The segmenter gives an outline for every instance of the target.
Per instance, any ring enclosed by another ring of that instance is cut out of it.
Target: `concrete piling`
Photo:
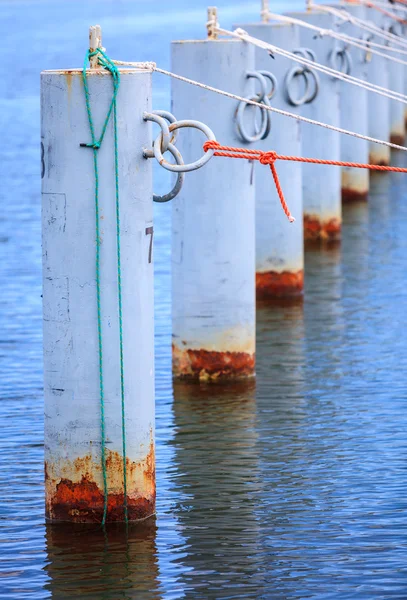
[[[368,135],[369,120],[368,103],[371,99],[372,94],[362,87],[356,86],[350,83],[339,81],[340,93],[340,124],[342,128],[364,135]],[[363,50],[340,41],[332,40],[332,51],[330,57],[330,66],[362,81],[366,81],[368,77],[368,54]],[[344,167],[341,174],[342,178],[342,201],[354,201],[367,200],[369,189],[369,170],[359,169]],[[347,162],[355,162],[365,164],[369,162],[369,145],[367,141],[344,135],[341,138],[341,160]],[[363,40],[363,32],[350,22],[340,24],[338,32]],[[346,10],[354,17],[365,20],[365,6],[347,6]]]
[[[270,177],[270,171],[260,164],[255,164],[256,190],[256,283],[257,299],[264,300],[276,297],[299,296],[303,293],[304,271],[303,226],[302,165],[298,163],[279,161],[277,165],[278,174],[286,200],[291,212],[297,220],[291,224],[281,209],[277,191]],[[261,72],[271,71],[276,80],[275,92],[270,99],[270,104],[274,107],[292,112],[299,111],[300,107],[289,101],[288,92],[292,93],[294,100],[299,97],[296,80],[300,74],[294,75],[288,83],[287,78],[294,65],[290,60],[278,55],[272,60],[268,53],[260,48],[256,48],[256,69]],[[280,154],[296,156],[301,155],[300,125],[298,121],[274,113],[271,117],[271,131],[264,139],[257,140],[249,146],[265,151],[273,150]],[[297,26],[278,23],[245,24],[239,25],[252,36],[290,51],[299,47],[299,34]]]
[[[113,127],[109,123],[103,142],[97,152],[99,167],[99,239],[96,241],[94,150],[80,145],[91,142],[81,69],[64,71],[46,71],[41,74],[43,297],[45,433],[46,516],[49,521],[101,522],[106,507],[106,522],[124,520],[126,503],[129,521],[143,519],[155,513],[153,276],[152,249],[152,163],[143,157],[143,147],[151,147],[151,124],[143,121],[143,112],[151,108],[151,71],[133,69],[122,71],[117,103],[118,125],[118,176],[120,200],[121,279],[122,303],[124,410],[122,417],[118,303],[118,244],[115,196],[115,180]],[[112,75],[103,69],[93,68],[86,71],[96,135],[100,132],[112,98]],[[96,256],[98,246],[100,257],[100,339],[98,332],[98,310]],[[124,494],[124,473],[127,477],[127,495]],[[124,460],[123,435],[126,443],[126,460]]]
[[[179,195],[172,203],[172,312],[173,334],[173,375],[177,378],[196,380],[220,380],[252,377],[255,372],[255,191],[252,161],[230,160],[221,161],[212,160],[204,169],[189,174]],[[171,45],[173,72],[249,98],[254,95],[254,79],[246,75],[255,69],[254,47],[235,40],[218,40],[211,34],[208,40],[175,42]],[[174,79],[172,83],[172,109],[175,115],[182,114],[183,118],[204,121],[215,133],[220,144],[234,146],[241,145],[235,118],[239,103],[204,90],[191,86],[186,94],[185,84]],[[188,129],[180,135],[177,146],[186,161],[202,154],[202,136]]]
[[[327,166],[304,164],[303,169],[304,236],[306,241],[334,241],[340,239],[341,235],[342,214],[341,201],[341,174],[340,169]],[[336,127],[340,127],[339,86],[337,80],[322,74],[318,96],[313,102],[304,104],[300,112],[305,117],[323,122]],[[319,128],[303,123],[301,128],[302,148],[302,156],[307,157],[335,160],[340,160],[340,141],[339,134],[331,130]],[[314,31],[304,27],[300,27],[300,47],[311,50],[314,54],[316,62],[329,66],[329,60],[333,47],[332,39],[328,36],[316,36]],[[291,17],[299,19],[323,29],[332,29],[333,18],[327,13],[313,12],[287,13]]]

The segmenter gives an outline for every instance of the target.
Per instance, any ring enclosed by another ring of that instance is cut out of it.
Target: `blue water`
[[[130,60],[153,60],[168,68],[170,39],[198,37],[205,35],[206,1],[178,2],[59,0],[0,1],[0,499],[0,599],[168,599],[179,598],[354,599],[407,598],[407,344],[404,326],[407,320],[407,179],[401,175],[375,176],[369,203],[345,208],[343,245],[307,251],[305,303],[298,305],[258,309],[258,387],[199,388],[178,384],[173,391],[170,373],[169,206],[155,206],[157,429],[157,517],[125,534],[122,527],[109,528],[106,538],[98,529],[45,526],[43,504],[43,406],[42,391],[39,132],[39,72],[43,69],[82,66],[89,24],[98,22],[103,26],[105,44],[112,56]],[[258,19],[258,2],[217,1],[223,26],[238,20]],[[169,108],[169,80],[155,74],[154,108]],[[160,194],[170,186],[160,168],[155,173],[155,190]],[[303,3],[275,3],[273,9],[299,6]],[[393,161],[407,165],[405,156],[393,156]]]

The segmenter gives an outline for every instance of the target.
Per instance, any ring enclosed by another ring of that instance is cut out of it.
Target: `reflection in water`
[[[174,419],[176,431],[173,442],[175,451],[174,462],[179,491],[183,496],[183,505],[176,507],[188,551],[182,561],[185,571],[182,578],[183,588],[193,590],[190,597],[205,598],[220,598],[239,591],[245,597],[253,597],[261,589],[262,573],[262,552],[259,546],[261,523],[255,513],[258,496],[262,487],[258,464],[259,460],[257,442],[257,420],[254,382],[237,383],[223,387],[219,385],[193,385],[178,381],[174,385]]]
[[[149,599],[161,598],[159,591],[159,582],[155,540],[156,534],[156,525],[154,517],[141,523],[129,525],[128,532],[123,524],[113,524],[106,528],[106,533],[99,527],[85,525],[65,524],[46,525],[46,540],[48,560],[45,568],[50,580],[46,587],[54,600],[78,598],[97,600],[138,599]]]

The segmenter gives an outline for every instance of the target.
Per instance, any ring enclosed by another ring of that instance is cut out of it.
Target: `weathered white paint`
[[[281,295],[299,295],[303,289],[304,252],[303,245],[303,219],[302,164],[293,162],[277,161],[276,167],[285,198],[291,213],[297,220],[293,223],[289,222],[281,207],[280,201],[269,169],[259,163],[255,163],[256,189],[256,276],[258,297]],[[274,150],[283,155],[301,156],[300,122],[273,113],[271,131],[267,138],[247,146],[266,151]],[[298,108],[288,103],[285,84],[286,75],[294,66],[292,60],[276,55],[274,61],[264,49],[256,48],[256,69],[270,72],[277,78],[277,90],[271,101],[271,106],[292,112],[299,112]],[[238,25],[251,35],[264,41],[291,51],[300,46],[298,29],[295,25],[259,23]],[[297,82],[293,80],[293,93],[295,97],[300,97],[303,91],[296,89]],[[250,120],[254,118],[249,110],[247,120],[248,128],[253,129]]]
[[[339,238],[342,220],[341,197],[341,173],[338,167],[303,164],[303,197],[304,207],[305,237],[311,239],[318,236],[324,239]],[[320,81],[320,91],[315,101],[302,107],[301,114],[306,117],[320,121],[337,127],[340,126],[339,86],[337,80],[319,73]],[[302,155],[306,157],[334,160],[340,160],[340,136],[336,132],[306,124],[302,124],[301,128],[302,144]],[[315,52],[317,62],[325,65],[329,65],[329,55],[333,48],[333,41],[329,36],[321,37],[316,36],[314,31],[301,27],[300,32],[300,46],[311,49]],[[330,14],[313,12],[287,13],[291,16],[301,19],[320,28],[329,29],[333,27],[333,19]]]
[[[83,476],[103,490],[101,466],[101,431],[96,284],[95,204],[94,191],[93,150],[79,145],[91,141],[80,70],[43,72],[41,78],[43,170],[42,191],[44,359],[46,493],[47,515],[49,519],[96,520],[100,517],[100,506],[87,505],[88,512],[81,515],[75,507],[66,506],[66,516],[56,500],[61,479],[79,485]],[[129,517],[147,516],[154,511],[154,390],[153,269],[150,250],[152,219],[152,162],[143,158],[142,147],[151,147],[151,124],[143,121],[142,112],[151,109],[151,73],[132,69],[121,72],[121,84],[117,101],[119,149],[124,356]],[[108,476],[108,489],[112,500],[123,491],[117,266],[113,128],[110,122],[102,146],[98,152],[100,179],[101,299]],[[112,76],[102,70],[88,70],[88,77],[96,134],[100,132],[112,95]],[[120,516],[109,510],[108,519],[120,520]],[[139,512],[130,508],[140,502],[142,506]]]
[[[255,197],[252,164],[245,160],[214,157],[204,168],[188,174],[181,192],[172,204],[172,245],[173,359],[174,375],[201,378],[223,375],[233,377],[253,373],[255,346]],[[254,48],[242,42],[231,40],[203,40],[172,43],[172,67],[174,72],[241,95],[253,94],[253,80],[246,80],[246,71],[254,69]],[[211,128],[221,144],[241,146],[235,123],[236,102],[201,89],[172,80],[172,110],[176,117],[201,120]],[[181,132],[176,144],[187,163],[202,154],[203,136],[196,130],[188,129]],[[191,364],[191,352],[203,352],[203,359],[210,357],[216,362],[214,369]],[[224,353],[230,353],[230,369],[222,370]],[[239,356],[248,368],[241,371],[235,365]]]

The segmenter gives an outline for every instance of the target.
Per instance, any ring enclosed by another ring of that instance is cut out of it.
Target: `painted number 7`
[[[149,253],[148,256],[148,263],[151,263],[152,261],[153,240],[154,233],[153,226],[151,226],[146,228],[145,233],[146,235],[150,235]]]

